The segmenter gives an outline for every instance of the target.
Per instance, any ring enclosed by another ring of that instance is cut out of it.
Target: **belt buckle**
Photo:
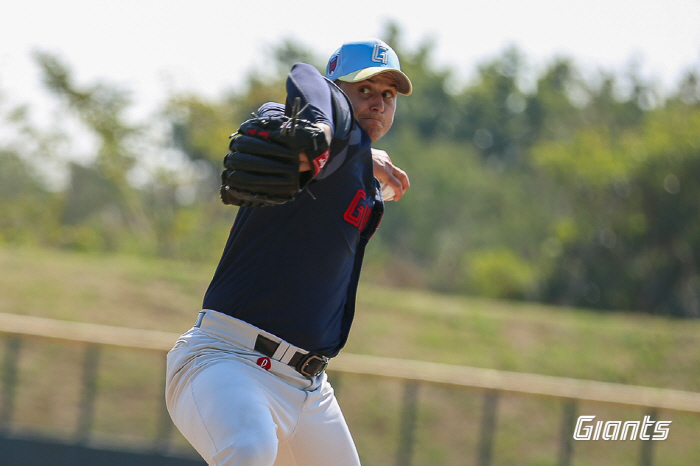
[[[305,376],[311,378],[320,375],[326,368],[329,362],[329,358],[315,354],[309,353],[299,361],[296,368],[298,372]],[[316,370],[313,372],[310,371],[314,368],[309,366],[314,366],[320,363],[320,364]]]

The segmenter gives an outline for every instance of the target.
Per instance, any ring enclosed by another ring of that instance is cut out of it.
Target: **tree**
[[[562,304],[591,306],[609,309],[634,309],[646,312],[696,317],[700,315],[700,286],[697,273],[700,256],[700,220],[697,209],[698,190],[695,181],[700,174],[700,144],[694,144],[693,134],[700,123],[698,109],[686,108],[659,108],[646,113],[643,124],[620,135],[605,125],[578,129],[572,141],[546,142],[535,148],[535,164],[558,181],[562,207],[552,224],[552,233],[563,249],[547,281],[546,299]]]
[[[105,222],[105,218],[93,220],[98,224],[102,224],[100,236],[107,241],[101,244],[109,249],[117,248],[118,229],[123,228],[132,233],[138,242],[154,244],[156,240],[152,226],[145,214],[138,191],[129,184],[129,175],[138,158],[131,144],[139,134],[139,128],[126,123],[125,110],[130,104],[128,92],[109,85],[100,83],[92,86],[81,87],[75,83],[70,68],[56,56],[45,52],[36,52],[34,57],[41,70],[45,86],[65,104],[68,110],[76,116],[99,140],[94,166],[78,168],[74,166],[65,208],[63,220],[66,225],[75,225],[83,222],[87,217],[109,213],[109,226]],[[93,179],[92,186],[101,185],[100,189],[82,190],[88,179]]]

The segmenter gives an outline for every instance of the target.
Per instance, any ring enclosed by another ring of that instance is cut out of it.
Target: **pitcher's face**
[[[368,134],[373,142],[378,141],[392,127],[396,106],[398,87],[395,79],[390,73],[381,73],[365,80],[353,83],[341,81],[337,82],[342,90],[346,93],[352,104],[357,122]]]

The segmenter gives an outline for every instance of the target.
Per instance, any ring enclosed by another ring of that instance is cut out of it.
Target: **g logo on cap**
[[[388,60],[388,52],[389,48],[380,44],[375,44],[374,47],[372,56],[371,60],[378,63],[387,64]]]

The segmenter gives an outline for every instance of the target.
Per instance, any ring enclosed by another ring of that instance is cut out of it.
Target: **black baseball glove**
[[[329,156],[329,149],[324,132],[319,126],[306,120],[283,116],[281,117],[258,117],[248,120],[232,135],[228,153],[224,160],[225,169],[222,173],[221,198],[224,204],[251,207],[260,207],[286,203],[293,200],[296,196],[324,166]],[[301,150],[305,153],[311,166],[311,171],[299,172]]]

